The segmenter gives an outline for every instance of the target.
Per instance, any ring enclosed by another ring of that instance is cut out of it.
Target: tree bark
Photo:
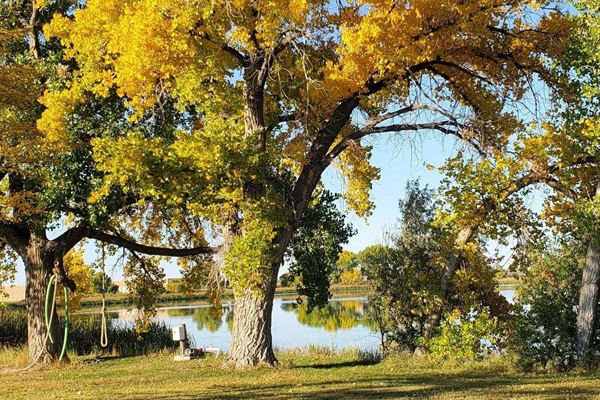
[[[600,244],[596,237],[592,237],[589,242],[583,270],[576,327],[576,359],[578,363],[586,364],[590,362],[593,336],[597,320],[598,295],[599,291],[600,273]],[[600,197],[600,179],[596,189],[595,198]]]
[[[50,326],[53,342],[48,337],[48,332],[45,320],[45,303],[47,286],[53,273],[54,259],[54,253],[47,248],[48,241],[32,235],[27,246],[23,259],[26,273],[26,298],[27,306],[29,361],[30,365],[37,364],[48,364],[58,360],[62,346],[63,335],[55,306]]]
[[[279,266],[272,266],[272,272],[268,279],[266,291],[254,292],[248,289],[244,291],[243,295],[236,298],[235,303],[231,345],[225,365],[237,368],[251,367],[261,365],[275,366],[278,362],[273,351],[271,325],[272,327],[272,311]]]
[[[600,246],[594,242],[590,242],[588,246],[584,265],[577,317],[576,334],[576,354],[578,363],[588,363],[590,360],[593,336],[597,320],[598,295],[599,291],[600,271]]]

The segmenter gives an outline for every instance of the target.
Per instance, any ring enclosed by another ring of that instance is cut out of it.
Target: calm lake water
[[[332,299],[324,309],[315,309],[309,314],[305,303],[298,305],[292,300],[274,299],[272,330],[274,347],[278,349],[301,348],[311,345],[326,346],[330,348],[340,349],[344,348],[377,349],[379,340],[375,330],[371,329],[367,320],[368,303],[365,297]],[[233,304],[229,303],[222,306],[220,313],[207,305],[160,307],[157,318],[172,327],[185,324],[188,333],[196,347],[216,347],[224,351],[228,350],[231,338],[231,328],[233,320]],[[126,311],[109,312],[109,318],[116,324],[135,319],[135,314]],[[514,290],[504,290],[500,292],[511,302],[514,294]]]

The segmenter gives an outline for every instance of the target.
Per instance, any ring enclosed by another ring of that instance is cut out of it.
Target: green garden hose
[[[54,338],[52,337],[51,326],[52,321],[53,317],[53,313],[55,308],[56,290],[56,286],[55,282],[57,275],[53,274],[50,278],[47,289],[46,293],[45,310],[45,320],[48,334],[48,338],[52,344],[54,342]],[[52,303],[50,306],[50,301]],[[54,290],[51,289],[54,288]]]
[[[53,274],[50,279],[46,293],[45,310],[45,317],[48,334],[48,337],[51,343],[55,343],[51,332],[51,327],[55,305],[56,294],[57,286],[56,281],[57,275]],[[61,360],[65,357],[67,349],[69,328],[70,328],[69,311],[69,307],[68,290],[66,286],[63,287],[65,301],[64,305],[65,309],[65,326],[64,331],[63,344],[59,360]]]
[[[65,320],[64,329],[63,344],[61,354],[59,360],[62,360],[66,356],[68,340],[68,336],[70,327],[69,313],[69,309],[68,290],[66,286],[63,286],[64,295],[65,301],[64,308],[65,306]]]

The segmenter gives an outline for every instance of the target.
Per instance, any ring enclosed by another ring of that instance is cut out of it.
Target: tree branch
[[[351,142],[356,141],[368,135],[380,133],[398,133],[404,131],[436,130],[444,134],[451,135],[467,142],[477,150],[482,155],[482,150],[477,142],[463,134],[461,125],[454,121],[449,120],[427,123],[403,124],[396,124],[379,127],[368,126],[347,136],[330,151],[324,161],[325,166],[329,165],[349,146]],[[451,129],[448,127],[455,127],[459,129]]]
[[[92,228],[88,228],[86,237],[122,247],[132,251],[144,254],[173,257],[183,257],[204,254],[213,254],[218,251],[219,247],[202,246],[191,248],[181,249],[161,247],[147,246],[119,236],[110,234],[96,230]]]
[[[296,112],[292,112],[292,113],[281,115],[278,118],[278,122],[280,123],[284,122],[288,122],[297,120],[297,116]]]

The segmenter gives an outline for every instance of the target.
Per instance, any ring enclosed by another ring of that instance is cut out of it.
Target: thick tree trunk
[[[288,227],[281,229],[273,243],[273,262],[269,276],[265,277],[261,291],[244,289],[241,296],[237,297],[235,303],[232,339],[228,359],[224,365],[238,368],[265,364],[273,366],[278,363],[273,351],[271,327],[273,302],[277,280],[278,271],[291,238],[296,220],[302,216],[320,179],[321,174],[330,161],[326,160],[327,153],[341,129],[348,121],[352,112],[358,106],[359,100],[357,96],[340,104],[329,122],[318,133],[309,153],[310,162],[303,169],[292,191],[293,202],[290,206],[294,208],[295,214]],[[245,132],[248,137],[257,137],[257,150],[264,153],[267,151],[267,140],[268,130],[265,124],[264,113],[264,88],[274,54],[258,53],[242,58],[244,70],[244,97],[245,105],[244,114]],[[263,167],[263,180],[245,182],[244,195],[249,198],[259,198],[268,192],[267,182],[271,171],[266,163]],[[244,232],[238,232],[234,223],[231,227],[226,227],[222,252],[226,253],[233,236]]]
[[[246,289],[241,296],[237,297],[235,301],[234,316],[231,345],[225,365],[237,368],[251,367],[263,364],[273,367],[278,363],[273,351],[271,327],[272,323],[272,312],[277,276],[278,266],[272,266],[272,273],[268,279],[266,289],[259,293]]]
[[[237,293],[235,301],[231,345],[225,365],[237,368],[251,367],[262,364],[273,366],[278,363],[273,351],[271,327],[272,323],[272,309],[280,262],[276,262],[271,266],[269,275],[265,276],[259,290],[253,290],[249,288],[235,288]],[[244,59],[244,118],[245,132],[247,136],[257,138],[256,147],[259,152],[266,152],[266,144],[267,130],[264,120],[264,87],[270,66],[269,57],[258,53]],[[261,169],[264,176],[256,181],[248,181],[244,183],[244,197],[255,200],[264,196],[267,192],[266,180],[268,172],[268,165],[263,165]],[[224,241],[221,252],[226,253],[230,247],[235,236],[244,234],[238,223],[236,215],[224,229]],[[281,245],[287,248],[287,241]],[[274,243],[275,254],[277,245]]]
[[[52,343],[49,338],[45,320],[45,305],[47,286],[53,273],[54,253],[46,250],[47,241],[33,236],[29,242],[24,259],[26,274],[26,295],[28,319],[28,330],[29,364],[46,364],[59,360],[63,337],[55,307],[53,313],[53,317],[51,321],[51,331],[54,342]]]
[[[578,363],[587,363],[590,361],[593,336],[597,320],[597,313],[600,276],[600,244],[597,237],[592,236],[589,242],[583,270],[576,327],[576,359]],[[600,181],[599,179],[594,197],[596,198],[600,197]]]
[[[582,283],[580,291],[579,305],[577,317],[576,336],[576,349],[577,361],[581,363],[586,363],[590,361],[592,341],[597,319],[597,312],[600,275],[600,246],[594,242],[590,242],[588,246],[582,277]]]

